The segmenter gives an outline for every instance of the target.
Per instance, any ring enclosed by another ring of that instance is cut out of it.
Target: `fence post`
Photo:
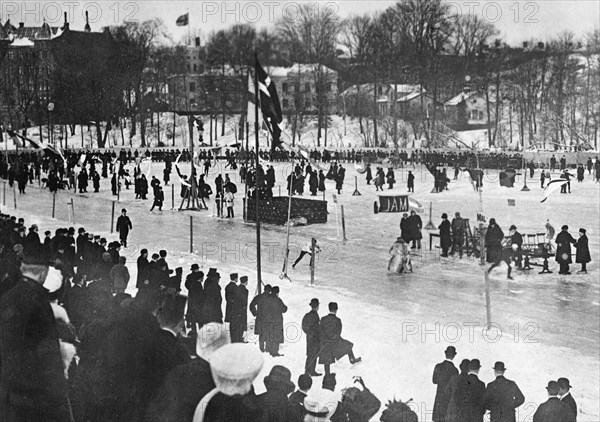
[[[315,263],[315,250],[316,240],[315,238],[311,238],[311,259],[310,263],[311,271],[311,286],[314,285],[314,281]]]
[[[345,218],[344,209],[344,205],[341,205],[341,211],[342,223],[343,241],[345,241],[347,240],[346,235]]]
[[[16,187],[17,186],[13,185],[13,195],[14,205],[14,209],[17,209],[17,202]]]
[[[6,206],[6,184],[7,184],[6,180],[3,180],[3,206]]]
[[[172,192],[172,196],[171,194],[172,200],[172,208],[171,208],[173,211],[174,207],[174,196],[175,198],[174,190],[174,186],[175,185],[171,184]]]
[[[56,196],[56,192],[53,193],[52,208],[52,217],[54,220],[55,216],[55,210]]]
[[[193,253],[193,216],[190,215],[190,253]]]
[[[74,208],[74,202],[73,198],[71,198],[70,205],[71,205],[71,209],[73,221],[73,225],[75,225],[76,224]]]
[[[111,234],[113,233],[114,225],[115,207],[115,202],[113,199],[112,203],[111,220],[111,226],[110,230]]]

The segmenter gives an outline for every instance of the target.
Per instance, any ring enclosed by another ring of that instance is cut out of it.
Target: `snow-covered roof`
[[[465,92],[463,91],[454,97],[446,101],[444,105],[449,106],[454,106],[460,104],[465,101],[473,95],[474,95],[474,92]]]
[[[321,66],[321,69],[326,73],[338,73],[324,65],[310,64],[295,64],[290,67],[281,67],[277,66],[267,67],[266,72],[272,77],[277,77],[284,78],[290,75],[297,74],[310,73],[317,69],[317,66]]]
[[[402,97],[397,100],[397,102],[407,102],[418,97],[423,93],[421,92],[413,92],[409,94]]]
[[[11,44],[11,47],[33,47],[35,43],[28,38],[15,38]]]

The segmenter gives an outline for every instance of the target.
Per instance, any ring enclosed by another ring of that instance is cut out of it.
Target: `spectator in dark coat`
[[[442,251],[441,257],[448,257],[448,251],[452,246],[451,225],[449,221],[446,213],[442,213],[442,221],[438,228],[440,232],[440,247]]]
[[[279,345],[284,342],[283,328],[283,314],[287,311],[287,307],[279,297],[279,286],[274,286],[262,305],[264,308],[264,312],[263,329],[265,332],[266,351],[274,357],[282,356],[279,352]]]
[[[201,318],[201,325],[211,322],[223,323],[222,301],[221,288],[219,285],[220,275],[214,268],[211,268],[207,275],[204,287]]]
[[[471,360],[463,359],[459,365],[460,373],[451,377],[445,388],[445,394],[449,400],[445,417],[445,422],[458,422],[458,406],[457,402],[458,398],[456,394],[459,388],[464,388],[464,384],[466,384],[468,375],[468,367]]]
[[[572,262],[571,251],[571,244],[575,244],[576,241],[571,235],[568,231],[568,225],[563,225],[560,232],[557,236],[555,240],[557,245],[556,254],[556,261],[560,264],[560,269],[559,274],[564,275],[572,274],[569,271],[569,266]]]
[[[316,365],[320,349],[320,339],[319,335],[320,327],[320,318],[318,313],[319,307],[319,301],[317,298],[313,298],[310,303],[311,311],[304,315],[302,322],[302,331],[306,334],[307,340],[305,371],[305,373],[311,376],[320,376],[321,374],[316,372]]]
[[[572,387],[569,380],[566,378],[558,378],[557,382],[559,389],[559,395],[561,399],[561,402],[566,403],[569,407],[574,415],[576,421],[578,412],[577,409],[577,405],[573,397],[570,393],[570,390]]]
[[[515,410],[524,403],[525,399],[522,393],[515,382],[505,378],[504,375],[506,369],[503,362],[496,362],[494,369],[496,379],[488,384],[483,399],[483,405],[485,409],[490,411],[490,422],[516,422]]]
[[[510,225],[509,231],[511,238],[510,240],[512,252],[513,257],[516,263],[518,268],[521,269],[522,267],[522,252],[523,238],[521,234],[517,231],[517,227],[514,225]]]
[[[249,306],[249,310],[255,318],[255,335],[258,335],[259,341],[259,347],[262,353],[266,350],[266,330],[264,330],[264,305],[270,294],[272,289],[271,285],[266,285],[262,293],[254,297]]]
[[[551,421],[570,422],[575,422],[576,418],[568,404],[560,400],[558,396],[559,392],[559,387],[557,381],[549,381],[546,388],[548,393],[548,400],[540,405],[533,416],[533,422],[547,422]]]
[[[237,272],[230,275],[230,281],[225,288],[225,299],[226,303],[225,318],[225,322],[231,322],[231,318],[234,305],[235,292],[237,288],[238,276]]]
[[[196,349],[197,358],[189,362],[175,367],[168,372],[162,385],[152,402],[148,407],[145,421],[150,422],[192,422],[195,410],[201,399],[216,387],[212,376],[209,361],[214,352],[229,343],[228,333],[224,324],[210,323],[202,327],[197,334]]]
[[[43,259],[26,256],[21,266],[22,277],[12,289],[4,294],[0,301],[0,421],[62,422],[70,420],[65,369],[61,356],[58,330],[49,299],[49,290],[43,286],[50,272],[49,268]],[[59,272],[55,270],[51,273],[60,278]]]
[[[415,177],[413,173],[412,175],[412,171],[410,171],[408,172],[407,181],[407,186],[408,192],[413,192],[414,194],[414,181]]]
[[[182,296],[164,295],[162,306],[157,310],[157,319],[161,329],[154,332],[149,342],[144,348],[144,352],[141,357],[142,371],[139,390],[141,402],[147,404],[154,398],[166,375],[172,369],[189,361],[189,355],[182,343],[177,339],[184,326],[184,309],[188,298]]]
[[[459,258],[462,259],[463,251],[463,247],[465,240],[465,222],[461,217],[459,212],[455,212],[455,217],[452,221],[451,225],[452,231],[452,256],[455,252],[459,252]]]
[[[395,175],[393,169],[394,168],[389,168],[387,174],[386,173],[386,178],[388,185],[388,189],[393,189],[393,186],[395,182]]]
[[[421,231],[422,227],[422,220],[420,216],[413,210],[412,210],[410,215],[407,220],[407,225],[409,240],[412,241],[412,245],[411,249],[421,249],[421,243],[422,235]]]
[[[409,241],[410,234],[408,226],[408,214],[404,213],[401,219],[400,224],[401,236],[403,240],[407,243],[409,243],[410,239]]]
[[[436,386],[436,393],[433,410],[432,420],[435,422],[443,422],[445,419],[449,400],[451,399],[446,395],[446,388],[451,377],[458,374],[458,371],[452,362],[452,361],[456,355],[456,349],[452,346],[448,346],[445,352],[446,359],[442,362],[437,364],[434,369],[432,381]]]
[[[504,234],[500,227],[497,224],[495,219],[491,217],[485,236],[486,252],[487,262],[492,263],[499,264],[502,258],[502,242],[504,238]]]
[[[288,413],[288,421],[301,421],[302,416],[304,412],[303,404],[307,394],[311,388],[313,383],[311,376],[308,374],[301,374],[298,379],[298,390],[294,392],[289,396],[288,400],[289,404]]]
[[[148,279],[149,275],[149,271],[148,252],[147,248],[140,251],[140,255],[137,260],[137,273],[136,288],[140,288],[144,286],[144,281]]]
[[[33,255],[37,255],[41,254],[41,244],[38,232],[38,225],[33,224],[30,228],[23,245],[24,249],[24,253],[26,256]]]
[[[258,396],[259,403],[263,410],[263,422],[288,422],[288,416],[289,402],[287,396],[294,391],[295,386],[291,379],[291,373],[288,368],[276,364],[271,370],[268,376],[264,377],[264,383],[267,390],[266,392]]]
[[[329,305],[329,314],[321,319],[320,331],[321,351],[319,355],[319,363],[324,365],[325,369],[325,374],[330,374],[330,365],[344,356],[348,354],[351,365],[361,361],[360,357],[356,358],[353,353],[353,343],[346,340],[341,337],[342,327],[342,321],[336,316],[338,308],[338,304],[332,301]]]
[[[323,170],[319,170],[319,176],[318,174],[319,179],[318,190],[321,192],[325,192],[326,188],[325,186],[325,182],[326,178],[323,172]]]
[[[125,248],[127,248],[127,239],[129,232],[132,228],[132,224],[131,221],[127,215],[127,210],[123,208],[122,210],[122,214],[117,220],[116,227],[116,231],[119,233],[121,245]]]
[[[234,300],[230,323],[231,341],[234,343],[243,342],[243,335],[247,328],[248,291],[247,289],[248,277],[243,275],[240,279],[240,284],[236,288],[234,292]]]
[[[196,330],[195,324],[200,324],[202,319],[201,317],[203,301],[203,288],[202,284],[204,276],[204,273],[200,271],[198,264],[192,264],[191,268],[191,272],[186,278],[185,286],[188,291],[188,306],[186,318],[187,322],[192,325],[192,329]]]
[[[577,272],[580,274],[587,274],[587,270],[586,265],[591,261],[591,257],[588,245],[588,238],[586,234],[586,230],[583,228],[579,228],[579,237],[576,242],[574,246],[576,247],[576,263],[581,263],[581,270]]]
[[[73,279],[73,285],[65,291],[64,305],[71,321],[76,330],[80,328],[82,324],[90,314],[90,306],[88,293],[85,284],[85,277],[77,273]]]
[[[456,392],[456,400],[458,408],[458,421],[463,422],[482,422],[485,411],[482,405],[485,392],[485,385],[478,377],[479,368],[481,367],[479,359],[472,359],[469,364],[469,371],[465,384],[460,384]]]

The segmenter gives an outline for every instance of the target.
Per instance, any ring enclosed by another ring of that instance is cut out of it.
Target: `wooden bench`
[[[547,244],[546,233],[538,233],[534,234],[529,234],[523,235],[522,253],[524,257],[524,261],[523,270],[532,270],[531,266],[538,266],[542,267],[542,271],[538,274],[553,273],[549,269],[548,258],[555,256],[555,252],[553,249],[552,244],[548,243]],[[540,258],[544,260],[542,264],[531,262],[531,259],[538,259]]]

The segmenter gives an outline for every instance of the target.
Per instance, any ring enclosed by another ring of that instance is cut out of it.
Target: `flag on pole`
[[[186,13],[186,14],[179,16],[176,21],[176,25],[179,26],[187,26],[189,23],[189,13]]]
[[[544,196],[542,200],[541,199],[541,203],[545,202],[551,194],[552,194],[558,190],[564,185],[570,181],[566,179],[559,178],[551,181],[548,183],[544,190]]]
[[[6,129],[6,132],[8,136],[10,136],[13,141],[14,145],[17,147],[23,148],[24,147],[24,143],[20,140],[20,136],[15,132],[9,129]]]
[[[255,86],[252,74],[249,73],[248,78],[248,90],[247,95],[248,95],[247,118],[247,123],[255,123],[255,105],[257,102],[255,90]],[[259,128],[262,123],[261,119],[259,114]]]
[[[269,76],[256,59],[255,64],[255,70],[257,73],[260,108],[262,112],[263,118],[273,138],[271,148],[273,151],[282,145],[281,136],[281,130],[279,126],[283,119],[281,107],[275,85]]]

